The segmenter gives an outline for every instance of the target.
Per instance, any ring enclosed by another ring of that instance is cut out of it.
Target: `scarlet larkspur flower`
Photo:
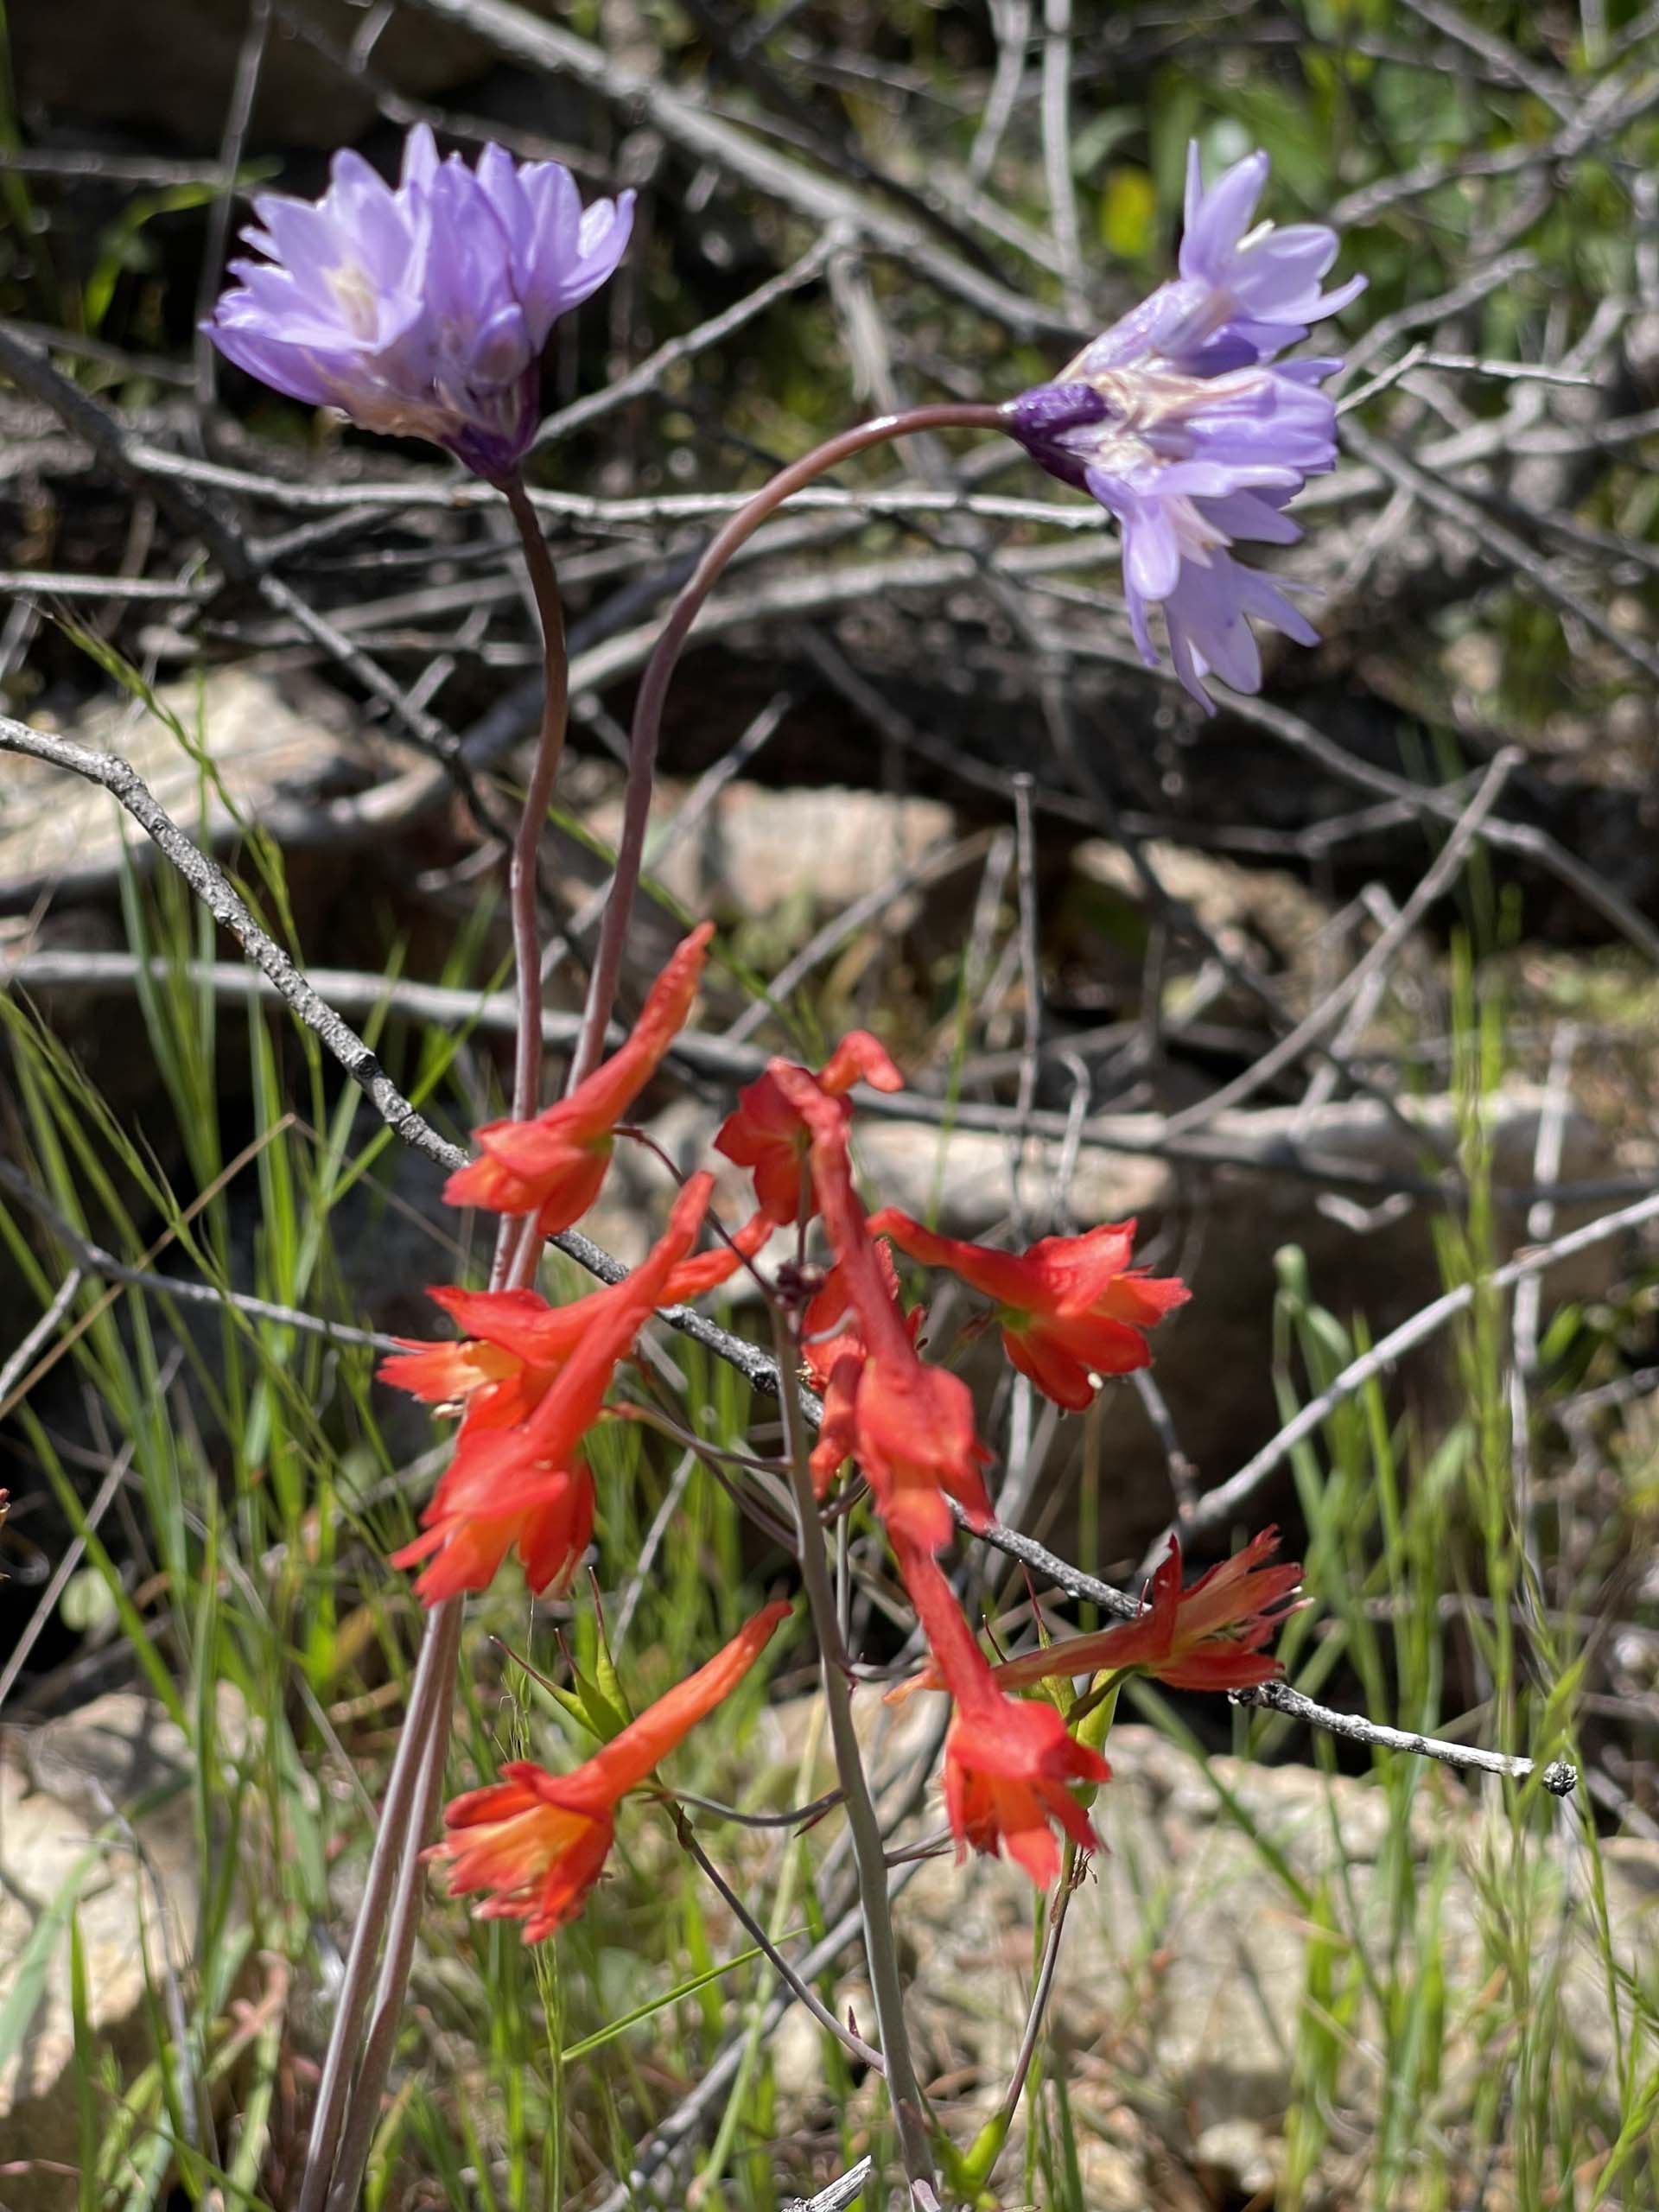
[[[948,1542],[953,1525],[946,1498],[954,1497],[976,1526],[993,1517],[981,1470],[991,1456],[976,1434],[971,1395],[959,1377],[921,1362],[909,1327],[898,1309],[852,1178],[848,1116],[805,1071],[774,1059],[769,1071],[810,1133],[809,1161],[814,1189],[865,1351],[855,1377],[845,1376],[836,1417],[845,1433],[845,1395],[851,1395],[850,1449],[869,1480],[888,1533],[932,1551]]]
[[[817,1442],[809,1459],[817,1493],[822,1497],[856,1444],[855,1409],[858,1380],[868,1354],[858,1316],[852,1305],[844,1268],[838,1264],[831,1268],[803,1313],[801,1350],[804,1366],[822,1397],[823,1408]],[[899,1308],[897,1274],[887,1244],[876,1243],[876,1256],[895,1312],[899,1313],[913,1344],[924,1316],[918,1310],[907,1315]]]
[[[991,1856],[1003,1850],[1040,1886],[1048,1886],[1059,1872],[1060,1857],[1055,1826],[1085,1851],[1098,1842],[1087,1814],[1071,1792],[1071,1783],[1101,1783],[1110,1778],[1110,1766],[1101,1754],[1071,1738],[1059,1713],[1046,1701],[1027,1702],[1005,1694],[964,1618],[946,1580],[931,1556],[900,1541],[897,1547],[900,1571],[928,1638],[934,1660],[929,1684],[946,1688],[957,1703],[945,1742],[944,1790],[948,1818],[961,1855],[968,1847]]]
[[[592,1533],[593,1483],[579,1446],[601,1414],[615,1370],[651,1313],[665,1300],[673,1277],[699,1232],[713,1186],[707,1173],[690,1178],[676,1202],[664,1235],[645,1260],[620,1281],[560,1310],[569,1340],[561,1363],[520,1418],[504,1427],[486,1417],[464,1421],[454,1456],[422,1516],[423,1535],[392,1555],[391,1564],[402,1567],[431,1560],[415,1586],[429,1605],[464,1591],[486,1588],[508,1551],[516,1548],[532,1590],[563,1585],[577,1564]]]
[[[1183,1557],[1179,1539],[1174,1536],[1150,1581],[1147,1608],[1139,1618],[1094,1633],[1066,1638],[1004,1662],[994,1671],[1002,1688],[1023,1687],[1043,1680],[1135,1669],[1174,1688],[1216,1691],[1249,1688],[1277,1679],[1284,1673],[1281,1662],[1263,1650],[1287,1618],[1286,1602],[1301,1584],[1300,1563],[1268,1564],[1278,1547],[1278,1529],[1271,1527],[1256,1535],[1243,1550],[1209,1570],[1188,1589],[1182,1589]]]
[[[413,1586],[416,1595],[428,1607],[489,1586],[510,1550],[517,1554],[528,1587],[536,1595],[565,1591],[593,1537],[595,1496],[591,1472],[581,1453],[573,1451],[566,1465],[541,1466],[535,1491],[527,1488],[519,1456],[480,1449],[460,1456],[441,1479],[422,1517],[423,1535],[390,1555],[390,1565],[405,1568],[429,1560]],[[493,1474],[516,1481],[511,1504],[493,1493],[489,1478]],[[494,1431],[491,1436],[512,1438],[513,1431]]]
[[[1122,537],[1124,588],[1133,634],[1147,665],[1157,664],[1147,615],[1161,606],[1174,669],[1187,690],[1213,711],[1205,679],[1211,671],[1240,692],[1261,689],[1261,658],[1248,617],[1266,620],[1304,645],[1318,643],[1317,632],[1271,582],[1231,556],[1236,542],[1294,543],[1302,532],[1281,511],[1310,475],[1331,470],[1336,458],[1335,406],[1316,388],[1341,365],[1332,359],[1277,362],[1277,355],[1363,289],[1363,277],[1323,294],[1319,283],[1338,251],[1338,234],[1322,225],[1249,226],[1269,169],[1260,151],[1236,164],[1205,191],[1196,145],[1190,149],[1180,274],[1090,343],[1052,380],[1019,395],[1006,409],[1011,431],[1048,473],[1097,499],[1117,520]]]
[[[239,283],[226,293],[202,326],[223,354],[255,377],[302,402],[339,408],[364,429],[423,439],[444,446],[475,474],[498,482],[512,473],[532,442],[538,416],[539,360],[555,321],[592,294],[613,274],[631,235],[632,193],[582,206],[572,175],[556,162],[516,164],[498,144],[485,146],[474,172],[455,155],[440,161],[430,129],[421,124],[409,134],[395,190],[352,150],[335,154],[328,191],[315,203],[270,194],[255,197],[257,224],[242,234],[266,259],[230,264]]]
[[[741,1681],[791,1607],[782,1600],[763,1608],[715,1657],[660,1699],[574,1771],[558,1777],[528,1761],[504,1766],[501,1781],[463,1795],[445,1808],[446,1836],[429,1855],[447,1864],[451,1896],[489,1891],[479,1916],[520,1920],[526,1942],[538,1942],[576,1916],[601,1871],[613,1840],[616,1807],[623,1796],[645,1782],[659,1762]]]
[[[715,1148],[735,1164],[751,1169],[759,1205],[780,1226],[798,1220],[802,1205],[809,1141],[807,1128],[769,1070],[739,1092],[737,1106],[715,1138]],[[842,1100],[860,1080],[886,1093],[903,1089],[903,1078],[879,1040],[865,1031],[854,1031],[844,1037],[826,1065],[811,1078],[826,1096]]]
[[[452,1173],[445,1187],[445,1202],[456,1206],[474,1205],[511,1215],[532,1214],[542,1234],[553,1234],[574,1224],[596,1199],[613,1152],[615,1126],[649,1081],[690,1014],[714,926],[705,922],[680,944],[655,982],[628,1039],[569,1094],[530,1121],[500,1120],[476,1129],[474,1137],[482,1156]]]
[[[454,1342],[398,1339],[405,1349],[380,1363],[379,1379],[435,1405],[461,1405],[469,1428],[508,1427],[524,1420],[545,1393],[570,1353],[593,1325],[596,1302],[612,1298],[620,1285],[557,1307],[531,1289],[476,1292],[449,1286],[431,1287],[427,1293],[466,1332]],[[774,1224],[762,1211],[708,1252],[679,1261],[667,1277],[658,1303],[668,1306],[689,1300],[721,1286],[765,1243]]]
[[[1084,1410],[1093,1400],[1092,1375],[1122,1375],[1147,1365],[1152,1357],[1143,1333],[1191,1296],[1178,1278],[1158,1278],[1129,1266],[1136,1223],[1103,1224],[1080,1236],[1042,1239],[1020,1255],[934,1233],[898,1209],[886,1208],[870,1219],[870,1232],[886,1236],[922,1265],[945,1268],[994,1300],[1008,1357],[1045,1395],[1069,1410]]]

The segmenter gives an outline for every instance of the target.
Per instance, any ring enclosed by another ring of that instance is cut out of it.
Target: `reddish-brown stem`
[[[515,476],[500,486],[518,527],[542,626],[545,689],[540,737],[512,852],[509,893],[519,1008],[512,1111],[514,1119],[528,1119],[537,1110],[542,1039],[542,992],[537,864],[540,842],[563,753],[568,719],[568,664],[560,592],[550,552],[521,479]]]
[[[464,1603],[459,1596],[433,1608],[427,1615],[407,1719],[394,1761],[342,1988],[331,2027],[297,2212],[354,2204],[396,2038],[422,1900],[420,1847],[442,1793],[443,1758]],[[541,733],[510,858],[509,903],[518,996],[512,1100],[513,1118],[530,1119],[539,1104],[543,1006],[537,861],[568,723],[568,665],[561,601],[552,558],[520,477],[499,484],[518,531],[543,630],[545,685]],[[492,1290],[530,1279],[543,1242],[536,1230],[504,1216],[499,1229],[490,1274]],[[389,1910],[390,1924],[372,2024],[354,2085],[351,2076]],[[353,2113],[341,2135],[349,2090]]]
[[[512,1111],[517,1121],[531,1118],[539,1103],[543,1002],[537,858],[568,729],[568,661],[561,597],[550,552],[521,479],[514,476],[501,486],[518,528],[543,632],[544,694],[541,734],[511,856],[509,897],[518,995]],[[499,1229],[491,1287],[498,1268],[504,1282],[520,1287],[533,1279],[543,1241],[532,1223],[519,1224],[505,1217]]]
[[[762,524],[798,490],[868,447],[917,433],[952,429],[1007,430],[1007,416],[993,404],[945,402],[874,419],[836,435],[778,474],[727,521],[715,536],[671,610],[641,680],[634,707],[623,819],[613,882],[602,919],[572,1077],[579,1081],[600,1058],[613,1009],[629,920],[639,881],[652,797],[660,724],[668,687],[685,641],[707,598],[733,556]]]
[[[409,1829],[421,1761],[406,1748],[429,1738],[437,1707],[447,1707],[448,1674],[454,1662],[454,1648],[439,1619],[450,1608],[441,1608],[429,1616],[414,1677],[403,1738],[387,1788],[344,1979],[331,2024],[296,2212],[321,2212],[329,2182],[378,1949],[378,1940],[403,1856],[400,1846]],[[461,1601],[452,1601],[458,1625]]]

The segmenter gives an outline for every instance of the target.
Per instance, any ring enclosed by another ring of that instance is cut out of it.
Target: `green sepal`
[[[629,1724],[628,1714],[607,1696],[598,1682],[572,1663],[572,1686],[569,1688],[550,1683],[548,1688],[563,1708],[590,1733],[602,1743],[608,1743]],[[615,1674],[607,1668],[613,1685]]]
[[[987,2184],[1005,2145],[1012,2116],[1000,2112],[987,2122],[966,2152],[957,2149],[935,2124],[930,2130],[943,2177],[951,2196],[977,2212],[994,2212],[995,2202]]]

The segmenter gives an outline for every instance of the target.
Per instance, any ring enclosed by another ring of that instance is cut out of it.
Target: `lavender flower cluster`
[[[1149,665],[1157,664],[1149,612],[1161,608],[1175,673],[1208,709],[1211,675],[1246,693],[1260,690],[1262,669],[1250,617],[1311,645],[1318,633],[1275,584],[1234,556],[1236,543],[1294,543],[1302,533],[1283,510],[1308,479],[1335,464],[1335,407],[1318,388],[1341,364],[1336,359],[1280,358],[1363,289],[1363,277],[1321,291],[1339,244],[1323,226],[1250,226],[1269,170],[1266,155],[1252,153],[1206,190],[1191,148],[1179,274],[1083,349],[1057,377],[1006,404],[1007,428],[1046,471],[1098,500],[1116,518],[1122,537],[1124,593],[1134,636]],[[518,470],[537,423],[540,356],[556,318],[592,294],[614,271],[632,230],[632,194],[582,206],[573,178],[556,162],[516,164],[499,146],[486,146],[474,172],[454,155],[442,160],[424,125],[410,132],[396,189],[349,150],[335,156],[329,189],[317,204],[264,194],[246,238],[266,259],[231,264],[239,283],[223,296],[206,327],[229,359],[297,400],[339,408],[363,429],[436,442],[480,476],[499,483]]]
[[[1261,618],[1306,645],[1318,642],[1313,626],[1272,582],[1232,557],[1235,542],[1294,543],[1302,532],[1282,510],[1309,477],[1335,465],[1335,407],[1317,388],[1342,365],[1338,359],[1277,359],[1364,288],[1362,276],[1325,294],[1319,285],[1339,250],[1337,233],[1320,225],[1249,226],[1270,167],[1261,151],[1243,159],[1205,191],[1196,144],[1190,150],[1179,274],[1085,347],[1055,379],[1018,396],[1006,410],[1013,432],[1048,472],[1097,499],[1117,520],[1122,537],[1125,595],[1135,639],[1149,666],[1157,664],[1147,612],[1161,606],[1174,668],[1185,687],[1208,709],[1214,706],[1204,680],[1211,672],[1241,692],[1261,689],[1260,654],[1247,617]]]
[[[594,292],[614,271],[631,235],[632,194],[583,206],[570,172],[555,162],[517,165],[499,145],[486,145],[474,173],[456,155],[440,160],[430,129],[421,124],[410,133],[396,190],[350,149],[334,157],[329,189],[316,204],[275,194],[255,200],[258,225],[242,234],[267,260],[230,264],[241,283],[222,296],[205,327],[226,357],[274,388],[303,402],[335,406],[369,431],[425,439],[448,448],[476,474],[499,482],[518,467],[531,441],[539,415],[539,361],[555,321]]]

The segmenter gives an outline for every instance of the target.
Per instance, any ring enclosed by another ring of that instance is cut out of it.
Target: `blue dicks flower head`
[[[1363,276],[1325,294],[1319,287],[1338,250],[1337,233],[1319,225],[1249,227],[1269,168],[1265,154],[1251,154],[1205,191],[1196,146],[1191,148],[1179,274],[1087,346],[1053,381],[1019,395],[1006,409],[1013,433],[1050,474],[1096,498],[1117,520],[1122,537],[1125,594],[1133,633],[1147,665],[1156,665],[1148,610],[1161,606],[1176,674],[1205,709],[1214,705],[1203,679],[1212,672],[1239,691],[1259,690],[1262,670],[1248,617],[1263,620],[1304,645],[1318,642],[1313,626],[1268,579],[1232,556],[1237,541],[1294,543],[1302,533],[1281,510],[1308,478],[1335,465],[1335,407],[1317,387],[1340,365],[1338,360],[1276,358],[1363,289]]]
[[[538,416],[538,361],[553,323],[612,275],[630,238],[632,194],[582,206],[572,175],[556,162],[516,164],[499,145],[486,145],[474,172],[455,155],[442,160],[424,124],[410,131],[395,190],[352,150],[335,155],[328,191],[315,203],[271,194],[255,199],[258,223],[243,235],[266,259],[230,264],[239,283],[222,296],[204,327],[226,357],[277,390],[304,402],[337,407],[364,429],[428,440],[445,447],[477,474],[497,481],[513,471],[531,442]]]

